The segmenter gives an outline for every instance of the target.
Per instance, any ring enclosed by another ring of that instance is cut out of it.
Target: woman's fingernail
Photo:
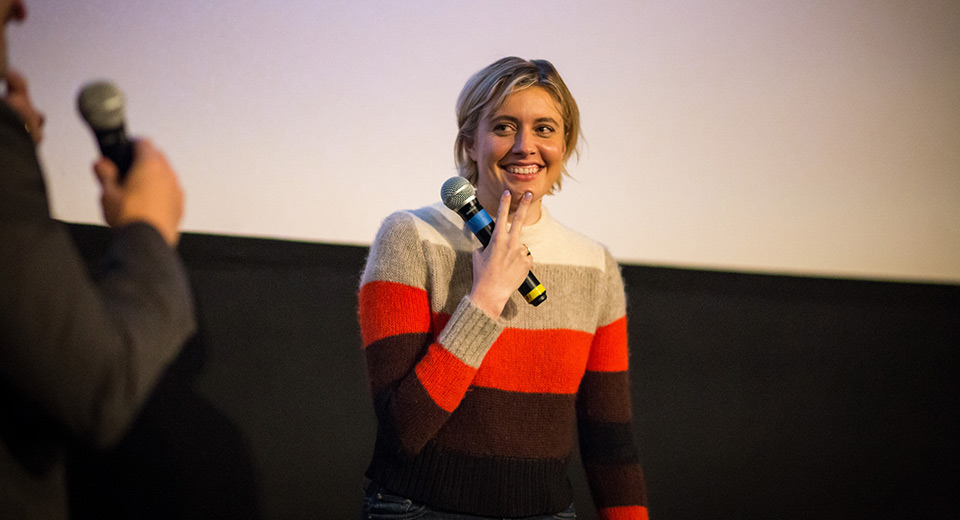
[[[532,192],[527,191],[526,193],[525,191],[523,198],[528,201],[532,199]]]
[[[509,190],[505,190],[503,194],[503,197],[507,197],[512,195],[511,194]]]

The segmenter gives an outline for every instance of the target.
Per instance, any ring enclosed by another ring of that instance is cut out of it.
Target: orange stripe
[[[618,507],[603,508],[598,511],[601,520],[648,520],[649,517],[647,508],[642,506],[622,506]]]
[[[362,339],[364,346],[389,336],[406,333],[429,332],[431,315],[426,290],[394,282],[380,281],[372,281],[361,287],[359,297],[359,317]]]
[[[619,372],[628,370],[627,327],[626,318],[625,316],[597,330],[591,347],[589,360],[587,364],[587,370],[601,372]]]
[[[424,358],[419,362],[415,370],[418,378],[437,405],[448,412],[452,412],[459,404],[466,392],[475,373],[473,368],[465,364],[448,351],[436,344],[431,344]]]
[[[474,381],[475,386],[527,393],[575,394],[577,390],[586,367],[592,336],[588,333],[562,329],[538,330],[506,329],[490,349],[483,361]]]

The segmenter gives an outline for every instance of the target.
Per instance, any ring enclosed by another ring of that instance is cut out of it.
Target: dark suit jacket
[[[63,224],[50,219],[44,182],[33,145],[21,119],[6,103],[0,101],[0,518],[65,518],[67,514],[64,469],[65,442],[77,438],[104,449],[121,439],[160,375],[195,329],[192,301],[184,267],[153,226],[136,223],[116,231],[99,279],[91,279]]]

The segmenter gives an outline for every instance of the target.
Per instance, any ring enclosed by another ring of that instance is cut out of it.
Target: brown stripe
[[[575,427],[575,395],[526,394],[483,388],[473,388],[467,395],[437,435],[437,446],[479,456],[490,455],[524,458],[565,458],[572,450]]]
[[[412,456],[419,452],[433,436],[437,427],[445,421],[450,414],[437,405],[417,377],[410,377],[402,382],[394,393],[389,408],[392,425],[406,456]]]
[[[429,333],[412,333],[393,336],[376,341],[367,346],[364,350],[371,390],[375,394],[386,388],[394,385],[407,374],[412,372],[414,366],[425,354],[434,337]]]
[[[599,423],[579,422],[580,449],[582,461],[587,464],[605,464],[610,465],[638,463],[638,456],[631,423]]]
[[[598,508],[636,505],[641,506],[647,506],[647,495],[643,473],[640,464],[620,465],[595,465],[585,464],[585,469],[589,480],[593,498]]]
[[[580,385],[579,410],[580,420],[597,423],[627,423],[631,421],[630,385],[628,372],[592,372],[588,371],[584,375]]]

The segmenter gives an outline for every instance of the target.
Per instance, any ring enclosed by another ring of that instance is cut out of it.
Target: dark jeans
[[[370,482],[366,488],[361,520],[502,520],[511,520],[500,517],[482,517],[464,514],[439,511],[401,496],[394,495],[385,490],[375,483]],[[540,515],[525,517],[521,520],[572,520],[577,518],[573,503],[565,510],[554,514]]]

